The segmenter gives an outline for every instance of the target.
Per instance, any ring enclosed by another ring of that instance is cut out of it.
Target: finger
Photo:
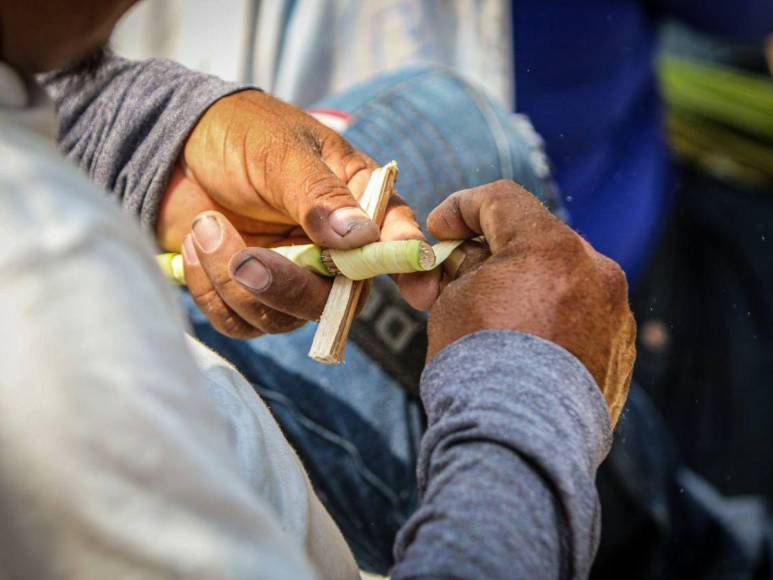
[[[338,178],[345,183],[355,198],[360,200],[367,186],[371,175],[380,165],[363,153],[356,150],[342,137],[338,133],[323,125],[322,127],[316,127],[312,137],[320,144],[321,157],[325,163]]]
[[[245,248],[244,242],[236,230],[223,215],[216,212],[206,212],[197,218],[193,225],[193,240],[196,253],[202,268],[210,282],[212,287],[225,304],[242,319],[254,327],[266,333],[286,332],[299,326],[298,320],[285,313],[276,311],[265,304],[251,292],[239,284],[235,283],[230,274],[229,265],[232,256]],[[267,284],[271,282],[270,272],[263,270],[262,275],[262,282],[253,277],[253,284]]]
[[[430,271],[407,274],[399,274],[394,276],[395,281],[398,285],[402,298],[412,307],[421,311],[426,311],[430,309],[436,300],[440,292],[441,271],[437,268]]]
[[[215,329],[228,336],[243,339],[259,337],[264,333],[244,320],[226,304],[218,294],[199,262],[191,234],[187,234],[182,244],[182,253],[185,266],[185,274],[186,284],[193,300]]]
[[[442,273],[441,286],[444,287],[449,283],[474,271],[487,260],[491,257],[491,253],[487,245],[483,243],[479,243],[473,240],[470,240],[465,242],[454,251],[442,265]]]
[[[379,240],[379,228],[366,214],[348,188],[345,179],[357,175],[369,175],[370,169],[365,159],[356,155],[344,156],[345,166],[337,169],[338,176],[321,158],[319,151],[312,147],[290,147],[274,172],[267,172],[268,184],[276,184],[280,199],[276,200],[297,223],[301,224],[310,238],[319,246],[341,249],[350,249]]]
[[[440,288],[440,272],[436,270],[432,271],[397,275],[393,277],[399,288],[403,299],[412,307],[419,310],[428,310],[437,298]],[[381,241],[388,241],[414,239],[427,241],[419,226],[411,209],[399,195],[395,195],[389,201],[381,231]]]
[[[426,240],[416,219],[413,211],[399,195],[395,193],[388,202],[383,221],[381,225],[380,238],[381,241],[388,241],[414,239]]]
[[[351,147],[345,140],[326,128],[326,133],[320,137],[323,159],[340,178],[347,183],[351,192],[359,199],[364,191],[371,173],[377,166],[376,162]],[[380,231],[380,241],[387,241],[413,239],[426,240],[412,210],[399,195],[394,195],[389,200]],[[403,299],[414,308],[421,310],[427,310],[431,307],[438,295],[440,287],[440,272],[433,271],[424,273],[404,274],[393,276],[400,289]]]
[[[431,212],[428,218],[428,227],[431,234],[439,239],[461,239],[483,234],[492,252],[495,253],[514,239],[518,234],[533,235],[538,230],[548,227],[555,227],[557,221],[535,197],[523,188],[511,181],[502,180],[475,188],[454,193]]]
[[[232,279],[264,304],[279,312],[302,320],[316,320],[320,317],[332,285],[332,281],[318,276],[299,267],[277,253],[264,248],[246,248],[235,254],[230,261],[229,269]]]

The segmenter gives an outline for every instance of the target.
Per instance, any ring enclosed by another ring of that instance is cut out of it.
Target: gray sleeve
[[[106,53],[97,61],[78,68],[38,77],[56,105],[60,125],[59,142],[63,152],[100,185],[119,200],[125,209],[138,216],[144,226],[152,228],[155,224],[160,203],[178,156],[190,131],[209,106],[224,96],[249,87],[223,81],[215,77],[191,71],[171,61],[163,60],[131,61]]]
[[[428,430],[422,442],[418,468],[422,504],[399,533],[395,549],[397,563],[391,576],[395,580],[410,578],[583,578],[588,575],[600,535],[600,509],[594,481],[596,472],[611,443],[610,423],[604,400],[592,377],[578,360],[561,347],[533,336],[508,331],[486,331],[465,337],[443,350],[429,365],[422,376],[421,393],[428,417]]]

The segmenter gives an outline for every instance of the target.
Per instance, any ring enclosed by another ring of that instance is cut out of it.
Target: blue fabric
[[[661,109],[653,70],[659,17],[675,16],[704,30],[759,44],[767,33],[773,32],[773,3],[769,0],[740,0],[733,2],[706,0],[553,0],[514,0],[512,9],[516,66],[516,108],[529,116],[543,139],[574,226],[599,250],[619,262],[634,283],[646,264],[663,228],[672,201],[668,154],[663,135]]]
[[[357,86],[343,94],[324,99],[317,107],[335,109],[351,113],[353,121],[343,134],[351,144],[383,164],[395,158],[401,168],[397,187],[423,226],[429,212],[448,195],[456,191],[504,178],[516,180],[538,197],[555,213],[559,208],[542,149],[542,142],[526,118],[506,111],[450,70],[440,67],[418,67],[387,74]]]
[[[572,225],[599,250],[619,262],[632,282],[636,279],[656,241],[670,203],[668,162],[653,68],[655,24],[642,2],[614,0],[544,2],[533,0],[516,2],[513,11],[516,58],[516,104],[518,110],[530,116],[535,127],[545,140],[548,155],[554,167],[554,174],[571,216]]]
[[[543,138],[573,224],[596,248],[619,262],[633,284],[646,264],[663,227],[672,200],[668,153],[664,140],[662,114],[653,71],[658,17],[672,15],[710,32],[760,44],[766,33],[773,33],[773,3],[768,0],[741,0],[734,2],[707,2],[703,0],[589,0],[581,3],[576,0],[514,0],[512,13],[515,42],[517,110],[528,115]]]

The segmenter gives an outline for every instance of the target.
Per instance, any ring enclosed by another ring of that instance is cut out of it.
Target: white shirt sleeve
[[[45,143],[0,118],[0,422],[0,578],[254,578],[298,579],[332,575],[323,561],[309,562],[309,539],[321,534],[334,545],[334,565],[351,577],[357,570],[338,532],[312,492],[302,468],[263,405],[228,365],[196,346],[195,358],[185,341],[179,308],[153,262],[152,249],[135,225]],[[263,459],[252,465],[248,460],[263,454]]]

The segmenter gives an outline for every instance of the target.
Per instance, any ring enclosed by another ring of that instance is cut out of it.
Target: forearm
[[[41,76],[40,80],[56,104],[60,125],[59,140],[62,150],[93,179],[120,201],[124,208],[139,216],[145,226],[154,227],[164,190],[188,135],[198,120],[211,104],[223,97],[246,87],[191,71],[173,62],[164,60],[130,61],[107,53],[96,65]]]
[[[418,470],[423,500],[419,509],[400,532],[396,547],[397,564],[392,577],[566,578],[587,576],[599,538],[599,508],[594,482],[596,469],[608,450],[610,439],[609,418],[600,392],[582,364],[564,350],[544,340],[522,334],[502,331],[478,333],[456,342],[438,355],[422,377],[422,396],[428,415],[429,427],[422,444]]]

